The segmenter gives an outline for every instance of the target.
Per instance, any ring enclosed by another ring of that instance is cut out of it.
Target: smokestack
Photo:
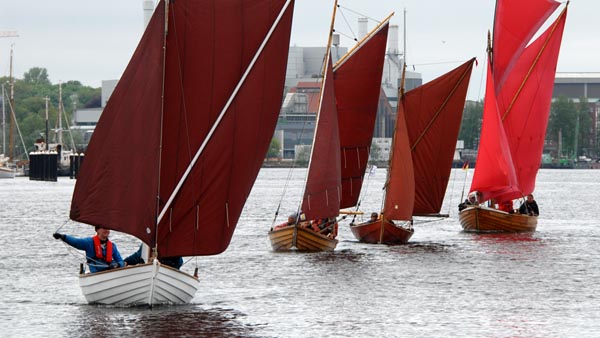
[[[388,54],[397,55],[399,54],[399,29],[398,25],[390,25],[389,27],[388,42]]]
[[[152,16],[155,7],[154,2],[153,0],[143,0],[144,23],[144,29],[146,28]]]
[[[368,19],[364,17],[359,17],[358,20],[358,38],[359,40],[363,38],[367,35],[368,31]]]

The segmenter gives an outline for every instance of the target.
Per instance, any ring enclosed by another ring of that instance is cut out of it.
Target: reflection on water
[[[183,306],[169,306],[125,308],[105,306],[80,305],[78,317],[74,322],[81,323],[80,326],[72,327],[68,332],[69,336],[104,337],[220,337],[256,337],[256,330],[260,327],[244,324],[238,320],[245,316],[241,313],[231,309],[214,308],[207,310],[195,305]]]

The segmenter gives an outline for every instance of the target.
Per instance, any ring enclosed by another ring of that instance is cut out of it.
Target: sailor
[[[520,205],[519,209],[519,213],[524,214],[526,214],[530,216],[538,216],[539,214],[539,209],[537,204],[532,194],[528,194],[525,202]]]
[[[52,234],[55,239],[60,239],[74,248],[85,251],[87,262],[90,268],[90,272],[93,273],[126,266],[118,250],[117,245],[108,239],[110,232],[109,228],[102,226],[95,226],[96,236],[83,238],[79,238],[69,235],[57,233]]]

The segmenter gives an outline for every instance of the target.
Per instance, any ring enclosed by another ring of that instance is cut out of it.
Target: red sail
[[[491,65],[488,61],[486,91],[480,140],[474,175],[470,191],[478,191],[482,193],[483,200],[496,199],[503,200],[502,196],[510,195],[519,191],[516,175],[512,163],[512,159],[507,138],[506,137],[496,102],[494,81],[491,72]]]
[[[359,197],[368,160],[378,106],[389,21],[386,21],[365,40],[348,53],[334,69],[335,95],[337,102],[341,152],[342,197],[340,207],[345,208],[356,205]]]
[[[193,1],[177,0],[169,3],[165,55],[163,60],[163,43],[165,16],[164,0],[160,2],[144,36],[102,115],[86,154],[86,160],[76,186],[71,209],[71,218],[85,223],[108,225],[113,229],[134,235],[151,246],[157,245],[161,256],[218,254],[227,248],[247,197],[260,168],[274,130],[281,102],[288,52],[293,6],[285,0],[247,0]],[[171,196],[180,180],[184,182],[155,230],[157,216]],[[186,179],[181,180],[196,153],[200,155]],[[164,61],[164,102],[161,97]]]
[[[396,124],[393,140],[392,150],[390,156],[390,165],[388,171],[388,179],[385,186],[385,196],[384,207],[382,211],[384,218],[390,220],[411,220],[414,203],[415,185],[413,166],[405,115],[406,110],[404,97],[402,97],[398,105]]]
[[[521,190],[519,195],[509,196],[509,198],[518,198],[533,192],[535,187],[535,180],[540,166],[549,115],[556,68],[564,26],[566,19],[566,7],[563,13],[536,41],[529,45],[508,76],[504,86],[497,94],[499,108],[510,147],[515,170]]]
[[[307,179],[302,205],[302,210],[306,215],[306,219],[314,219],[336,217],[339,213],[341,193],[340,149],[337,111],[336,107],[333,75],[331,57],[327,54],[327,66],[321,90],[321,98],[312,150]]]
[[[415,181],[415,198],[413,215],[440,213],[450,174],[471,73],[475,57],[457,68],[429,82],[406,93],[403,101],[404,105],[406,122],[411,150]]]
[[[498,0],[496,7],[496,12],[494,25],[493,48],[493,73],[497,91],[503,87],[507,75],[511,70],[514,64],[532,38],[560,3],[553,0]]]

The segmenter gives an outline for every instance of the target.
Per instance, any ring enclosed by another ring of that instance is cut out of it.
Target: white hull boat
[[[0,179],[3,178],[14,178],[16,173],[17,172],[13,169],[7,167],[1,166],[0,167]]]
[[[82,292],[88,303],[98,304],[128,306],[145,305],[180,304],[187,304],[192,300],[199,286],[198,279],[193,276],[155,261],[155,263],[144,264],[90,274],[80,274],[79,282]]]

